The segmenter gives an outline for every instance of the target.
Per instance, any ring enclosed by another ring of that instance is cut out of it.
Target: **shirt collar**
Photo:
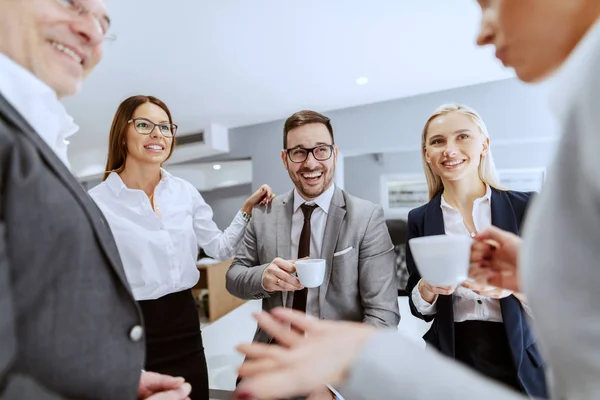
[[[588,58],[593,54],[593,50],[600,46],[600,18],[589,30],[573,50],[567,59],[563,64],[550,79],[550,83],[551,87],[549,99],[551,109],[556,114],[561,122],[565,119],[573,104],[573,100],[580,90],[581,85],[585,83],[583,80],[588,75],[582,73],[582,69],[593,65],[588,62]]]
[[[116,196],[119,196],[124,189],[128,189],[122,180],[118,173],[113,171],[108,176],[105,181],[107,185]],[[172,175],[168,172],[165,169],[161,168],[161,183],[171,179]]]
[[[66,153],[67,145],[64,140],[75,133],[79,128],[68,114],[64,106],[58,99],[55,91],[29,71],[5,55],[0,52],[0,92],[48,145],[67,165]]]
[[[474,201],[474,205],[482,202],[486,200],[490,200],[491,199],[491,195],[492,193],[490,185],[486,184],[486,192],[483,196],[479,198]],[[442,208],[446,208],[455,209],[448,203],[447,203],[442,193],[441,200],[441,206]]]
[[[308,201],[304,200],[296,189],[294,189],[294,207],[293,209],[294,213],[299,209],[301,205],[305,203],[310,204],[317,204],[327,215],[330,205],[335,190],[335,186],[333,183],[330,187],[314,200]]]

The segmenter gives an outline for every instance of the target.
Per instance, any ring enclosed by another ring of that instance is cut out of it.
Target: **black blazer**
[[[535,344],[535,338],[527,322],[525,314],[518,299],[512,296],[500,300],[501,311],[513,359],[517,369],[518,379],[529,396],[547,398],[547,391],[543,363]],[[433,320],[432,326],[423,338],[429,344],[445,355],[454,358],[455,352],[453,296],[439,295],[437,302],[437,313],[433,315],[422,315],[417,311],[410,294],[421,278],[415,264],[407,242],[406,251],[406,259],[409,276],[407,287],[412,315],[428,322]],[[518,234],[532,193],[492,189],[491,202],[491,214],[492,224],[501,229]],[[411,211],[408,216],[408,230],[407,241],[415,237],[445,234],[441,202],[441,192],[428,203]]]

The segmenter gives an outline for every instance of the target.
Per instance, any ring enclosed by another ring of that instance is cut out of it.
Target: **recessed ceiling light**
[[[215,164],[214,166],[213,164],[213,169],[215,170],[219,170],[221,169],[221,165],[217,164]]]
[[[360,77],[356,79],[356,84],[360,85],[364,85],[368,83],[369,81],[370,80],[366,77]]]

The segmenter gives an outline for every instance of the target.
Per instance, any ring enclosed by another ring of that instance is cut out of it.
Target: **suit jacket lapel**
[[[506,231],[518,234],[518,225],[512,204],[507,194],[496,189],[492,189],[491,202],[491,215],[492,225]]]
[[[445,229],[443,220],[443,216],[441,206],[441,192],[428,203],[425,215],[424,224],[424,236],[442,235],[445,234]]]
[[[110,231],[101,212],[97,208],[98,214],[101,218],[96,218],[92,215],[90,207],[94,207],[95,203],[91,199],[72,174],[54,152],[34,130],[27,122],[8,102],[0,93],[0,110],[16,127],[25,136],[35,145],[47,165],[55,174],[81,205],[87,215],[96,234],[100,245],[110,260],[115,271],[127,288],[129,287],[116,246],[111,249],[107,249],[106,238],[101,236],[101,232]]]
[[[342,190],[336,187],[331,201],[327,217],[321,252],[321,258],[326,260],[326,271],[323,283],[319,288],[319,301],[320,309],[323,309],[326,294],[332,271],[333,257],[343,220],[346,214],[346,204]]]
[[[514,361],[518,369],[522,360],[524,351],[522,338],[524,333],[523,328],[522,311],[520,303],[513,295],[500,300],[501,311],[505,328],[510,345]],[[518,234],[518,222],[511,202],[507,194],[492,188],[491,209],[492,225],[509,232]]]
[[[291,230],[293,211],[294,191],[292,190],[284,196],[283,201],[277,212],[277,227],[276,242],[277,256],[287,260],[291,258]],[[282,305],[288,306],[287,304],[288,297],[291,299],[287,292],[282,292]],[[291,300],[289,306],[291,308]]]

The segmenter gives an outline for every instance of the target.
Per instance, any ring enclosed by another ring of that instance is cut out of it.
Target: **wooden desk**
[[[208,317],[210,322],[214,321],[243,304],[245,300],[238,299],[227,292],[225,284],[226,282],[226,273],[233,259],[230,259],[222,262],[208,263],[200,262],[197,266],[200,272],[200,280],[192,290],[193,296],[198,297],[203,288],[208,290]]]

